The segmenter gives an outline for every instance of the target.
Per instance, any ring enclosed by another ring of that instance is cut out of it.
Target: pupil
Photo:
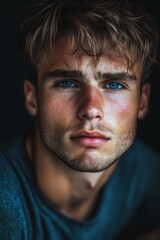
[[[69,87],[70,86],[70,82],[64,82],[64,87]]]
[[[117,83],[111,83],[111,88],[116,88],[117,87]]]

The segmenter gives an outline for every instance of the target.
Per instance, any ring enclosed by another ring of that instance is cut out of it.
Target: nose
[[[93,87],[87,87],[87,89],[85,89],[81,95],[82,95],[80,100],[79,98],[79,100],[78,117],[83,120],[91,120],[95,119],[99,121],[103,118],[104,114],[103,107],[103,97],[101,91]]]

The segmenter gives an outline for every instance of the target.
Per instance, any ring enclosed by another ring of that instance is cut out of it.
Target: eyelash
[[[110,81],[112,82],[108,82],[104,84],[103,84],[102,88],[105,89],[109,89],[111,91],[115,91],[124,89],[125,87],[124,85],[118,82]],[[65,89],[73,88],[77,88],[78,86],[78,84],[71,80],[72,81],[68,80],[62,80],[58,82],[54,85],[57,87]],[[107,86],[108,84],[108,88]]]
[[[120,83],[115,81],[116,82],[109,82],[105,84],[106,85],[102,87],[105,89],[110,89],[112,91],[121,90],[125,88],[123,84]],[[105,87],[108,85],[110,85],[110,87]],[[111,86],[112,85],[114,86]]]
[[[73,81],[67,80],[62,80],[55,84],[56,87],[65,88],[63,89],[73,88],[77,88],[77,84]],[[63,85],[67,83],[71,85],[70,86],[66,86],[68,85],[64,86],[66,85]]]

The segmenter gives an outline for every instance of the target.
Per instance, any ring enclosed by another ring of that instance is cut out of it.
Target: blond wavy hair
[[[86,54],[95,56],[98,59],[103,53],[119,55],[127,60],[128,68],[132,68],[136,63],[140,63],[142,66],[142,77],[144,82],[150,74],[153,63],[156,62],[156,57],[158,38],[158,33],[153,20],[151,16],[144,11],[143,8],[137,6],[129,1],[121,0],[49,0],[47,1],[42,1],[38,4],[31,6],[27,12],[21,26],[20,45],[24,56],[26,65],[28,70],[28,74],[31,80],[36,80],[36,66],[40,55],[44,49],[49,48],[54,51],[55,44],[59,37],[67,37],[70,42],[74,47],[73,52],[82,49]]]

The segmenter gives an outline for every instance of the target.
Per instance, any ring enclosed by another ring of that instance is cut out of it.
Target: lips
[[[85,147],[99,147],[103,145],[108,141],[110,140],[110,138],[103,134],[99,132],[95,131],[89,132],[85,131],[81,131],[77,133],[70,138],[77,144]]]

